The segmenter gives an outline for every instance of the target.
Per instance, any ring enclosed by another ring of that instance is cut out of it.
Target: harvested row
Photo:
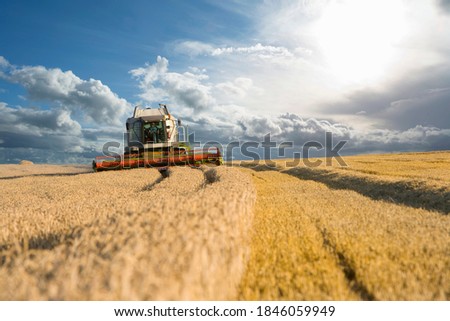
[[[133,195],[143,189],[149,184],[155,183],[161,176],[157,170],[140,169],[133,171],[105,172],[68,176],[50,176],[28,177],[0,180],[2,195],[0,199],[0,225],[2,229],[0,236],[0,246],[4,247],[19,241],[24,241],[32,248],[50,248],[61,242],[60,238],[69,233],[73,228],[82,226],[102,216],[106,216],[116,212],[124,212],[127,207],[139,202]],[[53,173],[56,166],[52,166]]]
[[[349,290],[360,299],[397,300],[448,300],[450,296],[450,246],[449,242],[450,228],[450,217],[438,213],[375,200],[350,190],[332,189],[321,183],[303,179],[304,172],[299,168],[287,172],[267,171],[254,171],[255,180],[264,179],[272,184],[284,184],[282,195],[285,200],[278,199],[278,215],[290,214],[290,222],[302,221],[306,223],[297,226],[301,233],[308,235],[320,234],[322,247],[309,247],[310,257],[298,255],[297,247],[306,248],[300,241],[290,244],[289,251],[293,262],[281,269],[279,264],[262,263],[261,258],[265,256],[288,256],[283,246],[275,247],[276,255],[262,248],[260,237],[254,237],[252,247],[255,252],[249,264],[248,274],[243,279],[252,281],[241,284],[252,295],[244,294],[242,298],[253,299],[263,299],[267,297],[264,293],[272,292],[271,298],[290,299],[305,298],[314,300],[319,296],[316,291],[322,291],[322,296],[330,296],[334,299],[339,299],[347,295],[345,289],[339,294],[333,293],[326,287],[316,286],[313,291],[303,294],[301,286],[292,286],[293,281],[289,290],[284,292],[292,295],[277,295],[275,285],[266,284],[269,278],[295,280],[300,273],[305,279],[318,280],[324,279],[332,285],[333,279],[340,280],[343,273]],[[276,221],[270,219],[261,224],[274,235],[283,235],[284,231]],[[320,266],[329,271],[321,276],[310,272],[314,265]],[[265,211],[256,211],[255,222],[262,222],[265,218]],[[341,273],[335,271],[336,264],[340,267]],[[325,248],[329,256],[321,256]],[[295,204],[295,213],[291,213],[292,204]],[[264,277],[255,276],[263,270]]]
[[[441,152],[417,153],[389,154],[381,155],[366,155],[345,157],[348,167],[337,166],[337,163],[334,163],[334,169],[342,172],[347,171],[353,174],[365,174],[380,178],[387,179],[393,178],[397,180],[398,178],[420,181],[429,186],[442,187],[449,187],[450,173],[450,151],[443,151]]]
[[[390,183],[402,183],[405,185],[413,185],[422,189],[429,189],[433,191],[441,191],[450,192],[450,151],[443,151],[441,152],[411,153],[393,154],[347,156],[339,160],[332,158],[322,158],[306,160],[279,160],[272,162],[279,169],[285,169],[300,168],[301,163],[314,165],[305,167],[315,171],[320,169],[331,174],[336,174],[342,176],[343,178],[352,177],[362,180],[368,180],[373,182]],[[251,166],[251,162],[242,162],[245,167]]]
[[[248,300],[357,300],[360,296],[353,294],[348,285],[344,273],[341,269],[335,257],[331,255],[325,246],[320,232],[305,213],[302,204],[302,196],[305,192],[303,186],[295,178],[272,171],[256,172],[246,170],[253,178],[258,197],[255,207],[255,213],[251,249],[251,254],[247,269],[240,285],[240,299]]]
[[[131,182],[143,182],[144,170],[91,174],[99,178],[98,187],[104,183],[99,174],[113,175],[105,178],[106,182],[114,179],[114,175],[123,175],[120,182],[133,187],[132,191],[119,200],[110,197],[108,208],[114,210],[73,231],[74,237],[48,251],[23,248],[12,253],[13,249],[3,251],[3,265],[0,269],[0,289],[14,289],[14,291],[0,293],[0,299],[136,300],[227,299],[235,297],[237,285],[243,272],[248,255],[247,239],[251,221],[255,193],[248,177],[237,170],[228,168],[205,169],[173,168],[166,179],[151,180],[137,188]],[[137,175],[128,179],[126,174]]]
[[[416,180],[407,179],[400,177],[383,177],[339,170],[314,169],[302,167],[295,167],[297,168],[287,169],[282,172],[300,177],[306,180],[311,180],[323,183],[329,187],[335,189],[343,189],[352,190],[357,192],[372,199],[385,201],[393,203],[403,204],[410,207],[421,208],[446,214],[450,213],[450,186],[444,186],[436,187],[427,182]]]
[[[340,159],[334,158],[292,159],[280,159],[273,161],[264,161],[268,164],[277,166],[278,168],[287,169],[304,165],[311,168],[318,168],[350,173],[356,175],[371,175],[373,179],[395,180],[404,179],[420,181],[428,185],[438,187],[447,187],[450,180],[450,151],[436,151],[432,152],[412,153],[390,154],[378,154],[346,156]],[[243,161],[242,165],[246,167],[251,166],[253,162]],[[234,163],[238,165],[239,161]],[[260,161],[258,165],[262,165]]]

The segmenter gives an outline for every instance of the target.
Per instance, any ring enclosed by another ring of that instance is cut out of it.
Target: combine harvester
[[[192,149],[186,139],[188,136],[185,127],[181,127],[181,122],[173,117],[169,112],[166,105],[160,104],[158,109],[147,108],[141,109],[135,106],[133,116],[126,121],[127,137],[127,145],[122,155],[108,156],[98,156],[93,162],[93,171],[114,170],[149,167],[155,167],[162,171],[166,170],[170,166],[198,166],[202,164],[210,164],[221,165],[223,162],[219,148],[215,147],[211,147],[207,149],[196,150]],[[184,139],[180,140],[180,133]]]

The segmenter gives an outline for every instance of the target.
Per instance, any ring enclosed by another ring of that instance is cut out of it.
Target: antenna
[[[169,115],[168,108],[167,110],[167,106],[168,105],[159,103],[160,108],[164,108],[167,115]]]
[[[138,105],[136,106],[135,106],[133,114],[133,117],[136,118],[137,112],[138,108],[139,110],[139,105]]]

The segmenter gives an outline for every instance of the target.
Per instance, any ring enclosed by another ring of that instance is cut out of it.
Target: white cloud
[[[299,47],[295,48],[294,52],[291,52],[288,48],[281,46],[264,45],[260,43],[249,46],[234,46],[218,47],[211,44],[205,43],[198,41],[184,41],[176,44],[175,49],[176,52],[186,54],[190,56],[209,56],[213,57],[234,56],[244,56],[253,59],[259,59],[267,62],[271,62],[275,63],[292,61],[295,56],[309,56],[313,53],[310,49]]]
[[[297,47],[294,49],[294,53],[298,55],[298,56],[302,56],[309,57],[313,55],[313,50],[308,48],[301,47]]]
[[[252,79],[258,87],[271,94],[261,98],[259,109],[269,111],[268,106],[275,106],[276,102],[272,97],[281,102],[276,111],[298,113],[312,117],[329,118],[343,112],[336,109],[330,113],[323,113],[320,106],[326,103],[331,106],[358,90],[373,88],[384,90],[389,88],[394,80],[411,81],[418,78],[417,73],[429,67],[444,68],[449,65],[450,39],[446,31],[450,29],[450,16],[439,11],[438,2],[444,8],[444,1],[375,1],[369,6],[365,6],[354,0],[331,1],[327,0],[303,0],[301,1],[266,1],[255,7],[251,15],[246,16],[253,24],[255,32],[247,43],[258,43],[262,45],[247,45],[241,40],[242,45],[234,46],[222,46],[210,45],[208,51],[214,46],[217,61],[208,61],[208,70],[219,69],[224,65],[224,72],[231,73],[237,69],[241,72],[240,76]],[[269,60],[255,59],[259,51],[249,49],[257,46],[263,55],[268,44],[276,48],[284,48],[294,56]],[[363,104],[346,116],[349,123],[354,126],[359,126],[360,119],[350,116],[364,108],[369,116],[372,111]],[[325,14],[335,9],[335,18],[352,17],[353,22],[340,19],[329,19],[324,22]],[[422,123],[420,117],[416,117],[415,124],[409,122],[404,126],[413,127],[417,124],[442,126],[428,122]],[[319,21],[326,24],[326,37],[318,31]],[[339,33],[343,25],[348,25],[348,32]],[[327,58],[332,58],[335,68],[330,68]],[[448,87],[445,83],[431,85],[442,88]],[[335,45],[327,53],[323,50],[331,44]],[[384,124],[378,123],[379,126],[389,126],[385,117]],[[249,107],[255,109],[253,102],[247,101]],[[269,62],[286,62],[268,66]],[[363,19],[359,13],[366,15],[367,19]],[[385,18],[387,23],[378,23]],[[410,92],[403,97],[412,97]],[[386,46],[378,46],[381,41]],[[353,26],[360,23],[360,28]],[[370,11],[371,7],[379,9]]]
[[[79,162],[90,162],[101,149],[104,142],[114,139],[121,141],[121,133],[125,119],[131,112],[131,105],[124,99],[120,98],[105,85],[101,81],[93,79],[85,80],[79,78],[71,71],[63,71],[58,68],[49,69],[42,66],[19,66],[11,65],[3,57],[0,61],[1,78],[9,82],[18,84],[26,88],[26,95],[23,99],[28,106],[32,102],[34,107],[12,107],[5,103],[0,101],[0,135],[5,153],[0,156],[0,162],[14,162],[24,156],[37,162],[58,162],[66,163],[73,159]],[[39,103],[44,103],[47,107],[43,107]],[[87,125],[89,129],[82,127]]]
[[[43,133],[47,133],[77,135],[81,134],[81,125],[76,121],[71,118],[71,111],[63,109],[45,110],[34,108],[22,108],[24,107],[13,108],[4,103],[0,103],[0,113],[2,116],[0,120],[1,129],[3,130],[7,128],[13,131],[19,129],[24,131],[22,132],[32,132],[33,134],[42,135]]]
[[[215,105],[215,101],[211,93],[211,86],[203,82],[208,80],[208,76],[199,69],[193,69],[192,72],[177,73],[168,71],[169,62],[166,58],[158,56],[156,63],[152,65],[148,64],[144,67],[131,70],[130,72],[135,78],[139,80],[142,92],[140,97],[146,101],[154,103],[169,100],[182,107],[186,107],[198,111],[204,110]]]
[[[255,95],[259,95],[262,93],[262,89],[258,88],[259,87],[254,86],[252,79],[244,77],[238,77],[232,81],[228,81],[216,84],[214,87],[220,91],[220,95],[222,103],[226,101],[235,101],[243,99],[250,93]]]
[[[315,105],[336,94],[339,89],[332,81],[325,69],[311,61],[314,59],[313,51],[300,43],[296,43],[295,46],[284,46],[267,44],[260,42],[250,45],[220,46],[194,41],[177,42],[176,52],[184,52],[190,55],[190,62],[207,69],[216,84],[218,100],[222,100],[227,92],[231,94],[222,102],[227,103],[238,103],[246,105],[253,110],[259,109],[262,113],[273,112],[274,107],[280,112],[298,112],[301,105],[303,115],[312,116],[316,113]],[[253,87],[251,91],[243,90],[233,82],[238,78],[252,79]],[[202,54],[197,56],[192,53]]]
[[[348,148],[353,151],[366,152],[373,150],[382,151],[389,151],[415,148],[422,150],[443,147],[450,136],[449,130],[428,126],[419,126],[408,128],[404,130],[380,129],[356,129],[347,124],[342,124],[314,117],[301,118],[297,113],[286,113],[278,116],[274,115],[279,105],[274,105],[274,110],[270,113],[264,113],[248,104],[247,96],[251,93],[252,98],[257,97],[256,101],[260,102],[262,98],[257,96],[263,91],[254,85],[253,80],[247,77],[238,77],[231,80],[213,83],[203,69],[192,67],[189,72],[179,73],[169,71],[169,61],[159,56],[155,64],[132,70],[132,74],[139,79],[142,91],[142,97],[154,102],[166,99],[169,104],[183,108],[176,108],[175,116],[183,118],[196,133],[198,138],[204,142],[212,140],[226,143],[232,140],[255,140],[262,139],[263,135],[270,133],[278,142],[291,141],[300,146],[308,141],[323,141],[327,131],[333,133],[334,138],[348,140]],[[357,117],[366,117],[368,113],[362,113],[360,109],[351,113]],[[447,91],[438,89],[439,93]]]
[[[264,59],[268,59],[276,57],[281,57],[290,58],[294,56],[287,48],[283,47],[279,47],[267,45],[262,45],[261,43],[257,43],[257,44],[253,46],[243,47],[226,47],[218,48],[214,49],[211,53],[212,56],[216,56],[234,54],[249,55]]]
[[[0,79],[6,77],[5,72],[6,70],[10,68],[11,65],[10,64],[3,56],[0,56]]]
[[[113,124],[117,125],[121,124],[123,118],[131,109],[130,104],[124,99],[120,98],[105,85],[101,81],[93,79],[83,80],[78,77],[70,70],[65,72],[58,68],[48,69],[42,66],[21,66],[23,67],[12,66],[10,71],[3,75],[5,79],[11,82],[21,84],[27,91],[27,98],[33,101],[39,101],[50,102],[55,105],[63,107],[74,112],[81,112],[88,121],[93,121],[99,124]]]
[[[167,59],[163,57],[158,56],[155,64],[151,65],[148,63],[145,64],[145,67],[143,67],[131,70],[130,73],[135,77],[139,79],[141,88],[145,90],[150,86],[152,86],[153,82],[157,81],[160,75],[167,73],[169,63]]]
[[[198,41],[194,41],[188,40],[190,41],[184,41],[180,42],[175,45],[175,50],[176,52],[186,54],[190,56],[209,55],[214,51],[214,47],[212,45]]]
[[[141,99],[151,103],[165,102],[174,105],[173,114],[187,121],[203,140],[215,139],[225,143],[234,139],[260,139],[269,131],[277,141],[291,140],[300,145],[309,140],[323,141],[325,132],[332,132],[336,138],[350,140],[346,147],[355,152],[417,150],[450,148],[450,133],[448,127],[448,68],[438,72],[426,67],[448,67],[450,42],[446,31],[450,20],[448,16],[438,12],[431,2],[406,1],[407,36],[394,44],[401,60],[390,68],[386,79],[372,86],[362,82],[352,86],[338,81],[322,62],[323,55],[313,28],[331,1],[325,0],[305,0],[294,2],[264,2],[249,14],[247,9],[247,18],[254,18],[254,33],[251,40],[241,39],[239,43],[222,38],[212,43],[197,41],[179,41],[173,47],[175,54],[188,54],[176,62],[179,66],[187,57],[190,64],[195,66],[179,70],[169,70],[169,60],[158,56],[157,61],[132,70],[130,74],[139,82]],[[0,77],[25,86],[28,101],[50,103],[51,110],[27,108],[13,108],[0,103],[0,128],[3,147],[46,149],[51,148],[75,152],[84,152],[95,142],[100,142],[117,134],[116,127],[105,128],[103,124],[118,125],[123,128],[123,118],[131,113],[130,104],[116,95],[98,79],[82,80],[71,71],[63,71],[58,68],[50,69],[40,66],[14,66],[0,55]],[[80,115],[97,122],[90,128],[84,128]],[[351,47],[341,46],[344,59],[349,57]],[[421,69],[436,77],[426,77],[417,72]],[[378,30],[375,23],[370,29],[375,36]],[[348,58],[349,65],[356,66],[355,61]],[[398,86],[397,80],[410,85]],[[355,47],[361,42],[348,41]],[[335,29],[330,23],[328,31]],[[337,118],[345,124],[336,123]],[[364,39],[363,45],[371,41]]]
[[[5,67],[9,67],[10,65],[8,61],[2,56],[0,56],[0,67],[5,68]]]

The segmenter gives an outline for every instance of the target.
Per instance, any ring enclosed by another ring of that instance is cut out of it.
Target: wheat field
[[[170,169],[168,177],[164,179],[156,169],[138,169],[126,171],[93,173],[65,176],[29,176],[1,180],[2,194],[0,205],[2,234],[0,240],[0,300],[185,300],[230,299],[234,297],[249,254],[248,244],[248,230],[251,226],[255,194],[249,178],[238,170],[224,167],[210,169],[206,167],[201,169],[181,168]]]
[[[309,168],[304,166],[288,167],[285,161],[278,161],[272,167],[242,162],[242,166],[251,168],[245,170],[252,176],[258,195],[255,211],[251,259],[240,286],[240,298],[247,300],[342,300],[450,300],[450,193],[450,152],[390,155],[375,155],[345,157],[348,167],[340,167],[334,161],[331,167],[327,167],[324,159],[321,167]]]
[[[164,178],[156,169],[139,169],[94,173],[86,166],[0,165],[0,300],[450,300],[450,294],[450,152],[345,156],[346,168],[336,165],[311,168],[301,165],[291,167],[281,160],[273,167],[242,162],[240,167],[223,166],[194,168],[173,167]]]

